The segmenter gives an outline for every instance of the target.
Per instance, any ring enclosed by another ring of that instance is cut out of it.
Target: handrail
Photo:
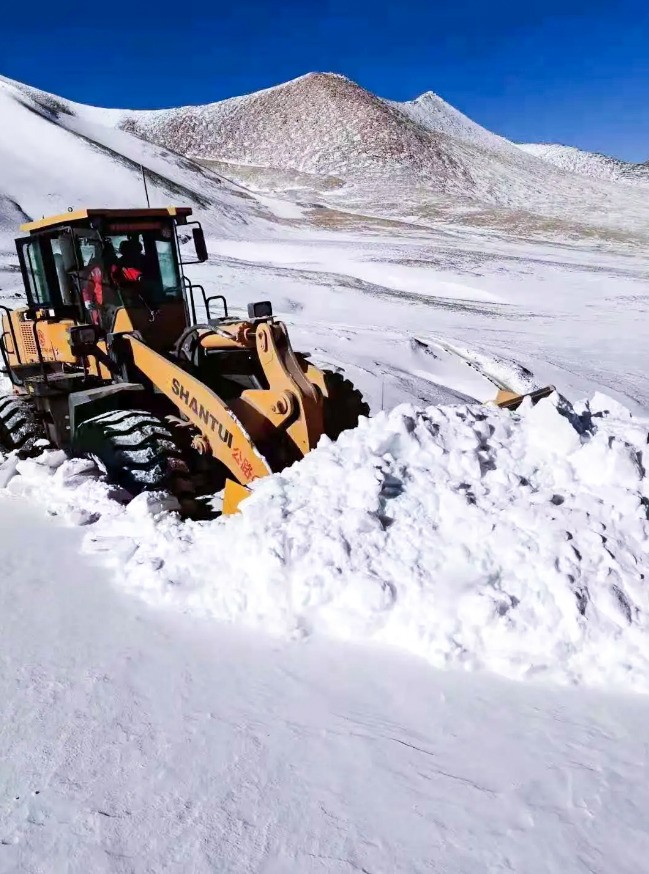
[[[9,362],[8,351],[4,339],[8,332],[4,331],[0,337],[0,350],[5,366],[5,371],[9,377],[13,385],[22,385],[24,384],[18,377],[14,375]],[[20,353],[16,335],[11,317],[12,311],[6,305],[0,305],[0,309],[6,313],[10,329],[11,336],[14,349],[14,353],[17,359],[17,363],[21,365]]]
[[[37,328],[38,322],[47,320],[49,315],[42,315],[40,316],[36,315],[33,322],[33,330],[38,357],[41,368],[41,373],[45,385],[49,387],[49,382],[46,369],[45,361],[43,357],[39,334]]]
[[[210,304],[212,300],[220,300],[222,303],[224,311],[224,317],[228,318],[229,315],[228,310],[227,301],[224,295],[218,294],[217,295],[213,295],[208,298],[204,298],[205,302],[206,312],[208,319],[208,321],[211,317]]]
[[[185,287],[184,299],[186,304],[188,321],[191,325],[196,323],[196,316],[195,303],[193,297],[192,285],[189,279],[182,273],[182,280]]]
[[[202,285],[192,283],[187,277],[183,275],[183,281],[185,285],[185,296],[188,312],[188,317],[191,324],[197,324],[197,319],[195,295],[200,292],[207,319],[211,319],[211,303],[214,301],[219,301],[223,304],[224,316],[227,318],[229,314],[227,301],[224,295],[218,294],[207,297],[204,287]]]

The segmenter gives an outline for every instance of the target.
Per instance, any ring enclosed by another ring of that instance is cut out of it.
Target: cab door
[[[29,308],[53,308],[57,302],[55,291],[52,284],[52,269],[51,250],[47,252],[39,236],[32,236],[16,240],[16,246]],[[49,253],[50,259],[46,258]]]

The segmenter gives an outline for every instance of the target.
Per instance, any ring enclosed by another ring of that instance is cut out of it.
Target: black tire
[[[194,497],[194,486],[183,452],[166,424],[158,417],[146,411],[136,410],[122,410],[108,412],[89,419],[80,425],[75,436],[74,450],[76,454],[92,458],[104,468],[109,481],[122,487],[133,496],[145,491],[167,491],[183,501]]]
[[[37,441],[46,439],[46,435],[42,426],[35,417],[33,408],[29,402],[13,395],[0,396],[0,446],[7,451],[16,451],[23,457],[37,454],[42,450],[35,445]]]
[[[369,405],[365,402],[361,393],[342,373],[329,370],[323,370],[328,395],[324,400],[324,433],[334,441],[343,431],[357,427],[359,418],[369,416],[370,410]]]

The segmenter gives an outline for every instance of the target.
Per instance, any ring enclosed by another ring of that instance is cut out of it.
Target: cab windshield
[[[90,227],[68,226],[17,241],[17,249],[27,288],[29,306],[54,307],[58,306],[83,307],[89,320],[110,330],[117,309],[125,306],[155,311],[166,304],[184,301],[184,282],[179,269],[174,224],[172,220],[158,219],[148,221],[106,222],[101,229]]]
[[[135,292],[146,306],[154,308],[174,300],[182,299],[183,290],[177,262],[172,228],[167,226],[151,229],[104,234],[102,242],[104,269],[119,292],[129,292],[129,298]],[[81,246],[84,263],[88,263],[95,255],[94,241],[90,240],[85,252],[83,242]]]
[[[107,330],[111,330],[116,310],[120,307],[143,308],[154,311],[167,304],[183,300],[183,282],[179,271],[173,224],[164,222],[154,221],[145,223],[110,223],[100,231],[90,228],[74,228],[74,247],[80,268],[75,273],[79,293],[89,319]]]

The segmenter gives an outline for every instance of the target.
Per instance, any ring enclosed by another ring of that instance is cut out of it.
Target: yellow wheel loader
[[[190,282],[183,273],[186,264],[208,260],[201,224],[190,220],[191,208],[122,210],[92,209],[76,211],[21,226],[25,236],[15,241],[28,305],[12,311],[3,306],[0,349],[14,392],[0,397],[0,444],[24,453],[36,450],[43,439],[71,454],[93,457],[111,480],[131,493],[163,488],[190,502],[197,489],[209,494],[225,487],[224,512],[234,511],[250,482],[287,466],[314,448],[323,433],[333,438],[370,412],[360,393],[341,374],[316,368],[303,355],[293,352],[285,324],[275,319],[269,301],[251,303],[245,320],[230,316],[224,296],[207,297],[203,288]],[[193,238],[195,258],[183,261],[180,246]],[[197,298],[206,317],[197,320]]]
[[[223,295],[209,296],[183,274],[185,265],[208,260],[203,232],[187,207],[133,210],[85,209],[25,224],[16,245],[28,306],[13,310],[1,306],[0,352],[14,391],[0,397],[0,445],[24,454],[37,451],[43,440],[74,455],[94,458],[110,479],[132,495],[145,490],[168,489],[189,507],[197,493],[212,494],[225,487],[223,512],[234,512],[252,481],[284,468],[314,449],[323,433],[334,439],[370,412],[359,391],[340,373],[319,369],[292,349],[285,324],[275,319],[269,301],[250,303],[246,320],[230,316]],[[506,391],[496,397],[496,404],[515,409],[523,397]],[[180,251],[193,239],[195,257],[184,261]],[[532,400],[550,393],[552,387],[532,393]],[[205,316],[197,320],[197,299]]]

